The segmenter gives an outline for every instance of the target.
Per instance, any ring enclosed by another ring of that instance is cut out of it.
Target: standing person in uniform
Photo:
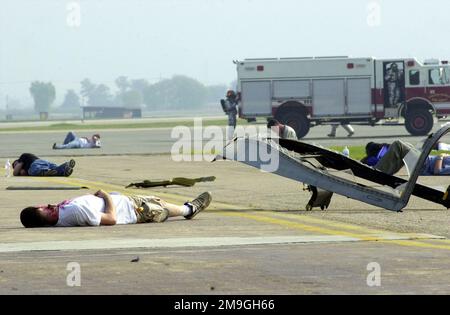
[[[228,90],[226,94],[226,98],[225,100],[221,99],[221,104],[224,111],[227,114],[228,118],[227,136],[227,140],[231,140],[233,137],[235,128],[236,128],[237,119],[237,115],[238,111],[237,112],[238,99],[236,93],[232,90]]]
[[[354,130],[352,126],[348,123],[342,122],[340,123],[336,123],[331,125],[331,131],[329,135],[328,133],[328,137],[336,137],[336,133],[337,129],[339,126],[340,125],[346,130],[348,134],[347,136],[349,137],[353,136],[354,132]]]
[[[401,100],[401,83],[403,79],[403,72],[399,70],[397,63],[392,63],[392,65],[387,69],[385,77],[385,82],[387,83],[388,93],[388,106],[395,107]]]

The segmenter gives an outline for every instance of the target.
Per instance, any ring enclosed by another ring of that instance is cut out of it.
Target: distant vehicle
[[[445,118],[450,112],[450,66],[447,61],[429,60],[422,63],[414,58],[382,59],[367,58],[332,57],[247,59],[233,62],[237,65],[238,87],[240,102],[240,117],[246,119],[261,117],[274,117],[282,123],[287,124],[294,128],[299,138],[306,136],[312,126],[337,122],[356,122],[374,125],[381,120],[394,122],[404,117],[406,130],[413,135],[426,135],[433,129],[434,117]]]

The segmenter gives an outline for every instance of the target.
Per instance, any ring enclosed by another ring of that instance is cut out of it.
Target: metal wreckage
[[[426,139],[422,146],[421,150],[412,149],[403,160],[409,174],[408,180],[393,175],[389,175],[339,153],[328,149],[296,140],[248,137],[244,138],[236,138],[229,142],[223,152],[218,158],[233,160],[303,183],[306,189],[313,193],[306,207],[307,211],[315,207],[319,207],[323,210],[328,208],[333,194],[334,193],[388,210],[400,212],[408,203],[411,195],[442,205],[448,209],[450,205],[450,185],[446,190],[433,188],[417,183],[418,178],[428,156],[440,139],[450,131],[450,124],[447,124]],[[267,168],[267,161],[262,160],[260,153],[263,147],[269,151],[271,156],[277,156],[277,167],[271,170]]]

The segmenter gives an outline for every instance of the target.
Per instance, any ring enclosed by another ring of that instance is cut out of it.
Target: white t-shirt
[[[59,218],[56,226],[62,227],[73,226],[100,226],[101,214],[105,212],[105,203],[103,199],[92,195],[86,195],[84,196],[78,197],[72,200],[68,203],[59,207]],[[118,194],[111,194],[111,197],[116,209],[117,224],[133,224],[137,223],[137,218],[134,210],[135,208],[133,202],[126,196]]]
[[[290,139],[297,140],[297,138],[295,130],[291,127],[287,125],[285,125],[285,126],[282,137],[284,139]]]
[[[90,147],[90,145],[89,141],[85,138],[79,138],[78,141],[80,145],[81,148],[85,148]]]
[[[94,142],[91,141],[85,138],[79,138],[78,141],[81,148],[99,148],[101,147],[101,143],[99,139]]]

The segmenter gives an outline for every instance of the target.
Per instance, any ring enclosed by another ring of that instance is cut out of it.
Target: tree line
[[[219,99],[224,97],[227,87],[225,84],[221,85],[211,85],[207,86],[192,78],[181,75],[176,75],[169,79],[164,79],[158,82],[151,84],[145,79],[130,79],[125,76],[120,76],[115,80],[116,92],[112,92],[110,88],[104,84],[98,84],[93,82],[87,78],[80,82],[81,87],[79,95],[75,90],[71,89],[67,90],[61,108],[68,109],[78,109],[82,106],[112,106],[132,108],[145,108],[149,110],[165,110],[198,109],[203,107],[209,103],[217,103]],[[31,83],[30,92],[34,100],[35,110],[38,112],[49,112],[55,100],[56,90],[53,84],[50,82],[35,81]]]

